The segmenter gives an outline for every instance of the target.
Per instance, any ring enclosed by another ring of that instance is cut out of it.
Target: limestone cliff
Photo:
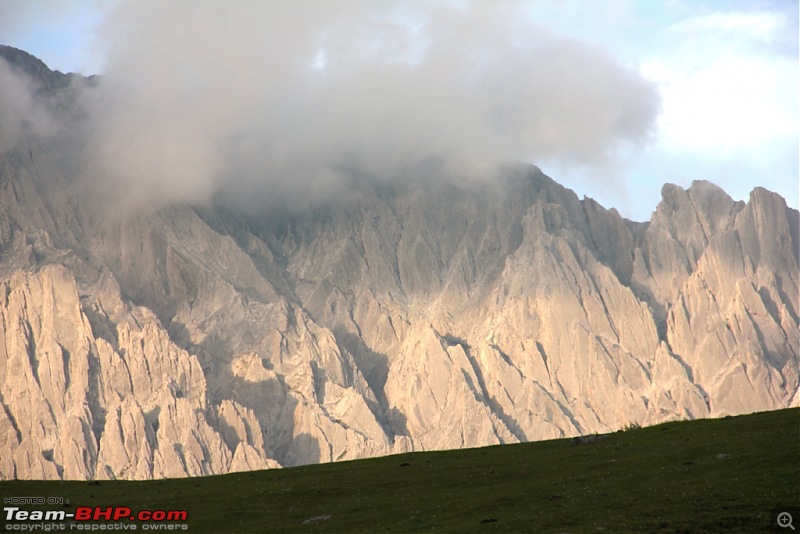
[[[199,475],[348,459],[412,450],[452,448],[569,436],[673,419],[721,416],[798,405],[798,294],[798,216],[778,195],[756,188],[747,202],[735,202],[712,183],[696,182],[687,190],[668,184],[650,222],[635,223],[558,185],[534,167],[510,166],[495,182],[442,182],[432,175],[404,185],[354,180],[352,198],[303,210],[243,209],[223,200],[206,207],[179,205],[114,215],[95,210],[77,189],[64,158],[64,145],[26,135],[0,156],[0,478],[150,478]],[[58,108],[70,94],[68,81],[31,63],[28,70],[46,80]]]

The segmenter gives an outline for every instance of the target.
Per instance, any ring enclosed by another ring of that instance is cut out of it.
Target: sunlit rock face
[[[403,184],[354,179],[351,197],[300,209],[256,208],[222,201],[203,207],[180,205],[112,214],[96,208],[73,182],[63,163],[63,145],[24,136],[0,155],[0,477],[8,479],[140,479],[202,475],[367,457],[405,451],[469,447],[564,437],[679,419],[722,416],[798,405],[798,215],[776,194],[756,188],[747,202],[735,202],[712,183],[696,182],[687,190],[668,184],[649,223],[634,223],[564,188],[533,167],[509,166],[490,182],[421,176]],[[52,91],[67,91],[56,74],[46,72]]]

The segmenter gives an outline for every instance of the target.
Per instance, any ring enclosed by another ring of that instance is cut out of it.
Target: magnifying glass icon
[[[790,527],[794,532],[795,528],[792,523],[793,519],[791,514],[787,512],[783,512],[778,515],[777,520],[778,525],[783,528]]]

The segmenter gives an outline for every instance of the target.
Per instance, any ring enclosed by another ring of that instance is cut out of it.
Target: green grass
[[[212,477],[135,482],[114,481],[74,482],[8,481],[0,483],[2,496],[62,496],[75,505],[127,506],[133,509],[187,509],[189,532],[406,532],[425,531],[478,532],[502,531],[517,532],[760,532],[773,530],[778,507],[800,508],[800,408],[723,419],[672,423],[615,433],[593,443],[574,445],[564,440],[453,451],[414,453],[373,459]],[[302,522],[316,516],[331,516],[310,525]]]

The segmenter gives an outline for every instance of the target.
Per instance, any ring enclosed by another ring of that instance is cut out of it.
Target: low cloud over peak
[[[484,172],[499,161],[518,160],[583,165],[607,165],[625,145],[646,143],[655,123],[660,101],[654,86],[601,50],[554,34],[530,22],[515,3],[318,2],[250,3],[122,1],[111,11],[100,36],[109,51],[103,82],[85,96],[91,120],[85,173],[125,188],[127,196],[143,200],[202,202],[223,185],[300,195],[325,195],[341,182],[340,174],[355,171],[385,179],[398,179],[425,161],[438,160],[461,173]]]

